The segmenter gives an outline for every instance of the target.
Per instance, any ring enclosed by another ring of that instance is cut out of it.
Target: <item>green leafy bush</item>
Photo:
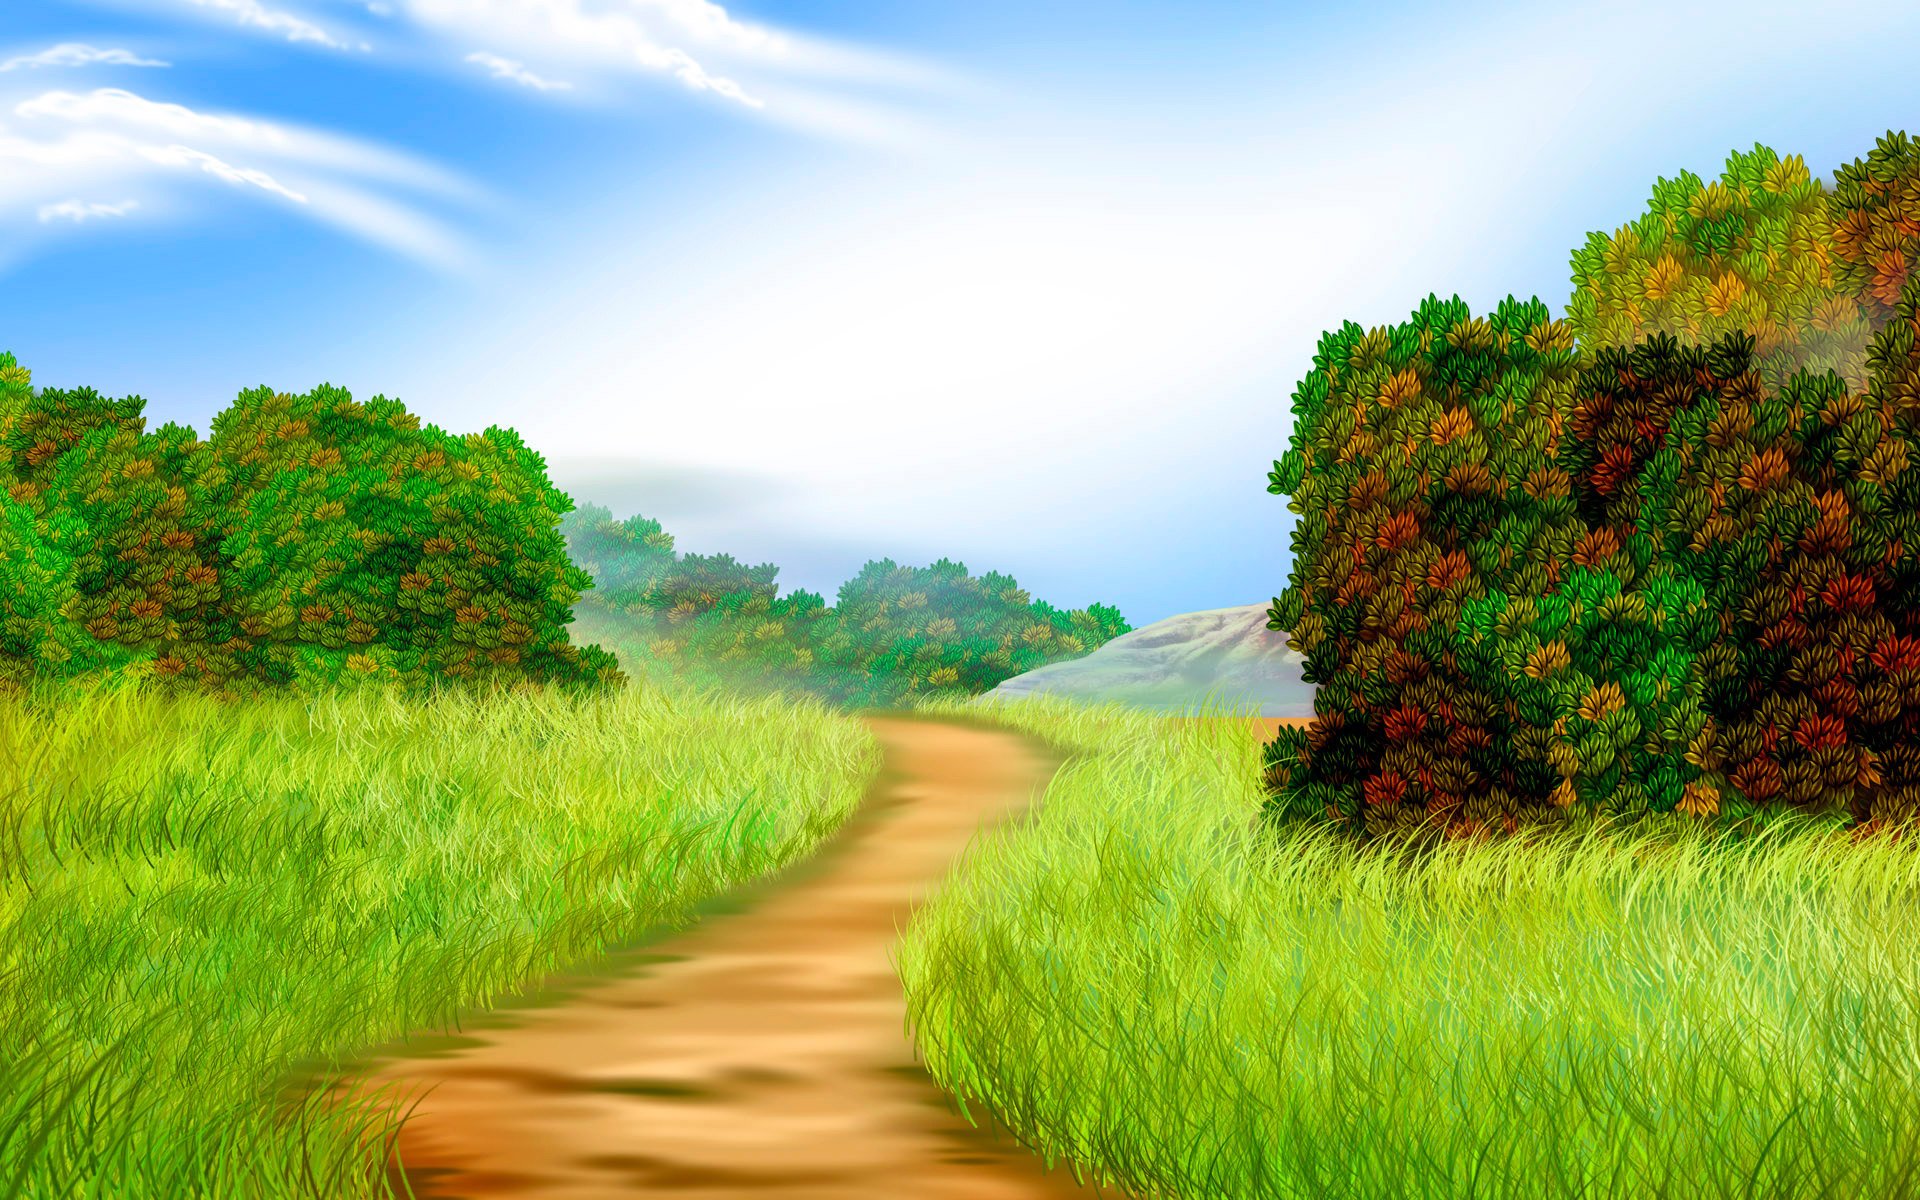
[[[32,511],[9,498],[0,495],[0,688],[20,688],[37,676],[54,677],[103,665],[109,660],[89,638],[60,613],[72,591],[70,558],[41,539]]]
[[[209,512],[217,513],[233,616],[246,637],[267,648],[258,668],[271,682],[394,679],[418,686],[440,680],[616,683],[621,676],[611,654],[566,640],[571,606],[592,579],[569,562],[556,524],[571,503],[547,481],[543,460],[506,428],[458,437],[421,423],[398,402],[381,396],[360,404],[343,390],[325,385],[300,397],[254,388],[215,418],[197,481]]]
[[[224,563],[190,472],[204,447],[192,430],[171,423],[150,434],[135,426],[100,425],[62,456],[60,467],[45,492],[50,509],[72,521],[73,593],[63,612],[97,642],[120,647],[152,662],[156,677],[221,687],[239,675],[246,642],[224,606]]]
[[[774,564],[749,567],[726,554],[678,555],[659,523],[638,516],[616,523],[606,509],[587,506],[562,523],[573,559],[594,573],[596,587],[577,610],[600,636],[622,642],[629,664],[648,674],[697,684],[755,691],[798,691],[854,707],[893,707],[930,695],[984,693],[1011,676],[1054,662],[1082,656],[1129,629],[1116,609],[1097,604],[1067,613],[1033,599],[1010,577],[993,572],[976,578],[950,559],[917,569],[886,560],[871,561],[840,589],[837,606],[829,607],[819,594],[803,591],[778,596]]]

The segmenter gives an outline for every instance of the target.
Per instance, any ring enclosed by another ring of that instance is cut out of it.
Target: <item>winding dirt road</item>
[[[402,1130],[390,1176],[422,1198],[491,1197],[548,1200],[691,1196],[709,1200],[1043,1200],[1114,1195],[1078,1185],[1064,1165],[1050,1171],[1002,1130],[970,1126],[917,1064],[904,1030],[905,1008],[888,953],[912,911],[938,883],[972,837],[1033,804],[1062,760],[1037,739],[964,721],[867,716],[886,758],[863,808],[816,854],[770,881],[708,906],[694,929],[609,958],[593,974],[557,978],[539,992],[463,1022],[459,1036],[415,1038],[367,1059],[358,1084],[422,1096]],[[1251,732],[1264,742],[1292,720],[1254,719]]]
[[[575,1200],[647,1196],[760,1197],[778,1200],[1014,1200],[1097,1195],[1058,1164],[1051,1172],[1007,1134],[974,1129],[920,1069],[904,1032],[905,1008],[888,953],[901,928],[974,835],[1035,802],[1060,760],[1041,743],[1016,734],[957,722],[869,716],[885,754],[884,768],[861,811],[812,858],[706,916],[697,927],[605,964],[599,975],[565,982],[434,1043],[414,1039],[369,1063],[361,1083],[424,1093],[400,1135],[394,1175],[423,1197],[503,1197]]]

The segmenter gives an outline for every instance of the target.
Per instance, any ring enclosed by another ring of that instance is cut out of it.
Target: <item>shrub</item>
[[[568,561],[556,524],[571,502],[548,482],[543,461],[510,430],[496,428],[459,438],[421,424],[399,402],[381,396],[360,404],[342,389],[324,386],[298,397],[255,388],[215,418],[199,483],[210,511],[225,514],[219,531],[229,573],[231,614],[245,635],[268,648],[255,667],[271,682],[387,678],[418,685],[441,681],[617,682],[621,677],[612,656],[597,647],[572,647],[565,636],[572,605],[592,579]]]
[[[0,355],[0,483],[9,497],[43,517],[48,506],[43,495],[58,471],[62,457],[96,428],[105,427],[137,433],[144,428],[144,400],[136,396],[116,400],[101,396],[93,388],[32,390],[29,376],[10,354]]]
[[[724,554],[675,556],[672,537],[649,519],[613,522],[607,510],[588,506],[562,523],[571,554],[596,577],[596,591],[581,604],[599,627],[598,609],[622,613],[626,629],[610,628],[639,669],[693,683],[752,691],[797,690],[853,707],[892,707],[925,695],[984,693],[1015,674],[1090,652],[1129,629],[1116,609],[1097,604],[1067,613],[1033,599],[1010,577],[996,573],[972,577],[962,564],[943,559],[926,568],[905,567],[888,560],[870,562],[840,590],[838,607],[828,607],[820,595],[802,590],[778,597],[773,563],[749,567]]]
[[[1312,372],[1294,395],[1295,424],[1287,457],[1275,463],[1269,485],[1298,515],[1290,586],[1269,611],[1269,628],[1288,629],[1305,658],[1304,679],[1319,685],[1312,731],[1283,730],[1265,752],[1270,815],[1324,816],[1351,831],[1415,830],[1436,824],[1458,834],[1493,825],[1511,829],[1528,812],[1555,815],[1524,757],[1521,719],[1494,681],[1472,675],[1457,658],[1457,631],[1464,606],[1494,590],[1531,595],[1558,583],[1580,532],[1569,478],[1553,457],[1578,370],[1570,330],[1537,301],[1506,300],[1490,318],[1474,318],[1463,301],[1429,298],[1406,325],[1364,332],[1352,322],[1322,339]]]
[[[73,595],[72,551],[83,531],[70,515],[49,511],[43,493],[63,454],[96,425],[138,424],[139,398],[107,402],[92,392],[33,391],[30,374],[11,353],[0,352],[0,684],[18,688],[37,675],[56,676],[116,663],[117,656],[101,650],[61,612]]]
[[[1264,753],[1269,816],[1325,814],[1350,830],[1518,828],[1519,818],[1570,812],[1682,812],[1737,827],[1789,813],[1839,812],[1864,828],[1920,818],[1920,469],[1908,465],[1920,418],[1920,284],[1909,270],[1919,156],[1904,135],[1887,137],[1868,161],[1842,168],[1832,215],[1802,166],[1763,149],[1732,157],[1720,184],[1661,180],[1650,216],[1575,255],[1577,291],[1566,326],[1581,332],[1585,361],[1569,391],[1550,387],[1533,423],[1488,423],[1471,400],[1447,433],[1487,432],[1497,488],[1463,488],[1462,462],[1437,459],[1419,436],[1441,346],[1431,317],[1363,336],[1353,324],[1323,338],[1315,372],[1296,390],[1294,443],[1269,480],[1299,514],[1292,584],[1268,616],[1307,653],[1307,681],[1321,684],[1310,731],[1284,730]],[[1493,394],[1492,382],[1520,363],[1451,370],[1453,398]],[[1462,551],[1472,579],[1452,596],[1418,586],[1457,575],[1431,566]],[[1867,340],[1867,323],[1896,281],[1902,289],[1885,328]]]
[[[61,615],[61,608],[72,592],[70,559],[41,538],[32,511],[8,497],[0,496],[0,688],[21,688],[37,676],[56,676],[103,664],[86,636]]]
[[[1826,193],[1797,155],[1784,158],[1758,144],[1751,153],[1732,153],[1719,180],[1708,184],[1690,172],[1656,182],[1647,213],[1609,237],[1595,231],[1572,257],[1574,290],[1566,312],[1584,353],[1607,347],[1629,348],[1660,332],[1694,344],[1708,344],[1729,333],[1751,332],[1763,383],[1777,389],[1796,369],[1835,370],[1856,390],[1864,386],[1870,322],[1861,298],[1836,271],[1835,231]]]
[[[1920,144],[1904,133],[1887,132],[1865,160],[1857,160],[1836,170],[1836,187],[1830,201],[1833,217],[1833,276],[1844,291],[1860,297],[1870,319],[1879,325],[1893,317],[1905,284],[1920,256]]]
[[[1704,587],[1710,607],[1720,614],[1720,637],[1700,663],[1707,723],[1689,753],[1716,784],[1712,803],[1811,810],[1838,807],[1861,823],[1920,815],[1920,482],[1920,471],[1909,460],[1920,426],[1920,362],[1914,336],[1920,285],[1909,280],[1895,321],[1874,338],[1870,385],[1863,395],[1831,374],[1796,374],[1781,392],[1747,404],[1720,395],[1683,414],[1651,472],[1646,521],[1664,537],[1663,554]]]
[[[673,536],[665,532],[658,521],[637,515],[625,521],[614,521],[608,509],[587,503],[564,515],[559,526],[571,561],[593,578],[593,590],[582,599],[609,608],[621,608],[640,602],[660,582],[677,561]]]
[[[170,423],[152,434],[123,426],[101,425],[63,455],[60,468],[45,490],[50,509],[68,515],[73,522],[73,594],[64,612],[97,642],[116,645],[153,662],[153,674],[162,680],[221,686],[238,675],[249,644],[224,609],[225,563],[191,474],[204,446],[190,429]]]

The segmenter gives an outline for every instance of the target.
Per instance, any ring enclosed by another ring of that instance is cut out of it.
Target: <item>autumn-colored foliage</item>
[[[1720,179],[1706,183],[1690,172],[1656,182],[1646,214],[1609,235],[1595,231],[1573,256],[1573,291],[1566,316],[1586,354],[1604,347],[1630,348],[1657,333],[1671,334],[1690,344],[1708,344],[1731,332],[1754,335],[1756,362],[1764,383],[1778,388],[1795,369],[1835,370],[1854,388],[1864,387],[1871,316],[1863,296],[1844,276],[1828,194],[1797,155],[1784,158],[1758,144],[1751,152],[1731,154]]]
[[[1505,301],[1491,317],[1474,317],[1462,301],[1430,297],[1404,326],[1364,331],[1352,323],[1322,339],[1312,373],[1296,391],[1294,444],[1272,473],[1270,491],[1291,494],[1297,523],[1293,585],[1276,601],[1269,627],[1292,630],[1292,642],[1305,656],[1304,678],[1316,684],[1318,721],[1310,732],[1285,731],[1267,751],[1268,779],[1282,811],[1325,816],[1375,832],[1438,820],[1457,832],[1510,823],[1545,800],[1518,775],[1519,722],[1498,679],[1476,678],[1459,658],[1456,633],[1465,607],[1493,591],[1540,592],[1558,580],[1580,532],[1569,479],[1554,459],[1556,436],[1571,410],[1577,372],[1570,331],[1539,302]]]
[[[1920,143],[1903,132],[1888,132],[1864,160],[1856,160],[1836,171],[1836,188],[1830,201],[1833,224],[1834,278],[1844,290],[1859,296],[1871,319],[1882,323],[1892,317],[1906,282],[1920,262]]]
[[[1885,138],[1869,161],[1842,168],[1832,203],[1799,163],[1764,150],[1733,156],[1720,183],[1661,180],[1649,217],[1575,253],[1576,292],[1565,323],[1548,323],[1521,344],[1556,348],[1536,362],[1517,349],[1512,316],[1492,318],[1494,354],[1456,363],[1467,313],[1429,300],[1406,325],[1363,333],[1353,324],[1323,338],[1313,372],[1295,391],[1293,443],[1269,479],[1297,514],[1293,578],[1268,615],[1307,654],[1306,679],[1319,685],[1313,726],[1281,732],[1264,754],[1271,816],[1322,816],[1359,833],[1418,828],[1456,835],[1508,830],[1575,812],[1674,812],[1731,825],[1774,811],[1835,812],[1864,829],[1920,818],[1920,463],[1920,275],[1899,275],[1897,306],[1885,300],[1913,245],[1912,184],[1920,158],[1904,134]]]
[[[225,575],[220,547],[208,528],[207,513],[190,478],[190,468],[203,447],[191,430],[171,423],[152,433],[143,432],[135,426],[100,426],[63,455],[59,470],[45,491],[51,509],[71,518],[72,594],[63,614],[96,641],[116,645],[151,661],[156,677],[221,686],[241,673],[236,654],[247,647],[223,605]]]

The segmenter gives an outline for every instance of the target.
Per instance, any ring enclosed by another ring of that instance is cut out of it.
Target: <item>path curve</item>
[[[417,1196],[573,1200],[696,1195],[706,1200],[1035,1200],[1095,1197],[1061,1165],[1050,1171],[1003,1132],[974,1129],[916,1063],[904,1030],[905,1006],[888,953],[912,911],[935,887],[972,836],[1034,803],[1061,760],[1042,743],[1015,733],[946,719],[863,717],[885,750],[884,766],[861,810],[815,856],[690,930],[647,946],[641,960],[571,987],[571,994],[505,1010],[423,1058],[418,1040],[364,1067],[362,1084],[398,1086],[412,1096],[427,1087],[397,1141],[406,1180]]]

